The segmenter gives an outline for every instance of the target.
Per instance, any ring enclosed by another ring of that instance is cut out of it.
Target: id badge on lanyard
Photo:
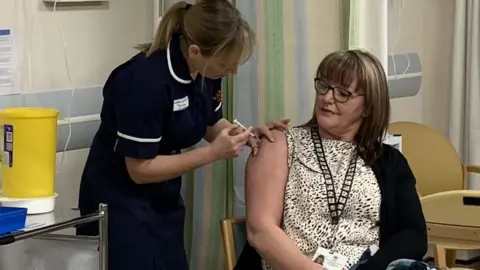
[[[346,256],[321,247],[318,247],[312,259],[312,261],[313,261],[321,265],[327,270],[342,270],[346,269],[348,263],[348,259]]]

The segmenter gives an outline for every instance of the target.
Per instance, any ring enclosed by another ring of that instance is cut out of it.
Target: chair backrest
[[[225,262],[227,270],[233,270],[236,264],[238,258],[247,241],[245,218],[232,218],[228,219],[221,220],[220,224],[221,226],[222,240],[224,251]]]
[[[460,190],[464,189],[466,185],[463,176],[463,170],[462,165],[456,150],[447,138],[433,129],[425,125],[412,122],[396,122],[389,125],[389,133],[402,135],[402,152],[408,161],[411,168],[417,180],[417,191],[423,196],[449,190]]]

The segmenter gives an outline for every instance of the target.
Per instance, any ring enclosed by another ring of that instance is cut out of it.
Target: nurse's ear
[[[201,56],[201,52],[200,48],[196,45],[190,45],[188,50],[189,58],[193,59],[197,59]]]

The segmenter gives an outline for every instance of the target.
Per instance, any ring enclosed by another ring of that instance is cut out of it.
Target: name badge
[[[185,97],[178,99],[174,100],[173,107],[173,111],[179,111],[184,110],[189,107],[189,100],[188,96],[185,96]]]
[[[325,269],[330,270],[341,270],[346,269],[347,264],[349,259],[345,256],[341,254],[330,251],[330,250],[319,247],[315,253],[312,259],[312,261],[313,261],[323,266]]]

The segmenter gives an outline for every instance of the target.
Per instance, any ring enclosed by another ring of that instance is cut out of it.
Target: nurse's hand
[[[215,139],[209,146],[212,150],[214,154],[216,159],[226,159],[236,157],[240,154],[244,147],[247,143],[251,133],[253,132],[253,127],[250,127],[246,130],[242,132],[235,135],[231,135],[237,133],[234,131],[238,130],[238,126],[234,125],[224,129],[219,133]]]
[[[255,134],[257,134],[258,138],[265,137],[266,137],[268,141],[273,142],[274,142],[274,137],[270,130],[275,129],[285,130],[288,126],[290,119],[284,119],[282,120],[274,121],[264,126],[257,127],[254,131]],[[250,137],[248,140],[248,144],[247,144],[252,150],[252,154],[255,156],[258,152],[259,145],[260,141],[255,138]]]

